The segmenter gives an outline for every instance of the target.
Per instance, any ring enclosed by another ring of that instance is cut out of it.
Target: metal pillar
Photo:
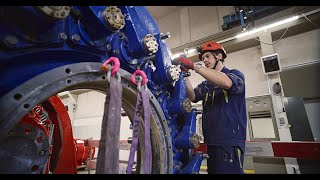
[[[280,141],[292,141],[292,139],[290,131],[290,125],[288,122],[287,116],[285,111],[282,96],[283,98],[283,90],[280,75],[279,73],[274,73],[276,74],[271,74],[267,75],[268,86],[272,101],[276,120],[276,122],[279,134]],[[262,56],[273,54],[275,53],[273,45],[268,45],[261,42],[263,42],[271,44],[272,42],[272,38],[271,33],[267,33],[259,36]],[[287,174],[300,174],[299,167],[298,163],[296,158],[284,158],[285,166],[286,166]],[[281,89],[281,93],[276,95],[273,91],[272,87],[277,81],[280,85]]]

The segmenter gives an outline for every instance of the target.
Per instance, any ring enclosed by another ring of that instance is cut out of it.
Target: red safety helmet
[[[221,50],[221,52],[224,60],[227,56],[225,49],[218,43],[214,42],[207,42],[200,47],[198,47],[199,57],[200,60],[202,60],[201,55],[202,57],[202,54],[208,51],[214,51]]]

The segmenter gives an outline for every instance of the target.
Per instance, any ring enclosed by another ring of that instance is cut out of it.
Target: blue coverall
[[[230,70],[225,67],[220,71],[224,73],[232,80],[233,84],[231,88],[227,90],[225,90],[205,80],[194,89],[195,95],[195,102],[202,100],[203,111],[202,114],[202,128],[204,137],[204,141],[207,145],[207,151],[210,158],[207,160],[208,174],[225,174],[225,173],[229,174],[233,173],[240,174],[244,173],[243,168],[244,153],[246,136],[247,115],[246,112],[245,89],[245,76],[238,70],[234,69]]]

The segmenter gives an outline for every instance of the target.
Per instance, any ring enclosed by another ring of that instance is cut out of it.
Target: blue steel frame
[[[172,65],[171,60],[170,51],[165,42],[161,39],[160,30],[153,18],[145,7],[125,6],[119,7],[125,17],[125,27],[117,31],[109,31],[101,13],[106,9],[106,6],[71,6],[73,14],[62,20],[56,21],[45,15],[36,8],[32,6],[26,7],[0,7],[0,63],[1,61],[0,72],[1,81],[0,88],[0,98],[8,93],[16,87],[40,74],[44,73],[52,69],[69,64],[84,62],[103,62],[113,55],[120,58],[121,68],[131,73],[139,68],[147,73],[148,79],[148,87],[157,99],[166,117],[166,120],[171,131],[171,136],[173,151],[173,159],[174,165],[172,173],[199,173],[202,158],[201,154],[192,154],[191,150],[195,147],[190,141],[190,137],[196,133],[196,113],[194,109],[188,114],[182,107],[182,103],[186,98],[186,92],[184,74],[181,73],[178,80],[174,82],[168,72],[168,67]],[[158,50],[154,56],[150,57],[143,49],[142,40],[147,34],[151,34],[156,38],[158,45]],[[78,34],[78,41],[73,41],[71,37]],[[151,65],[151,60],[156,69],[155,71]],[[181,123],[181,119],[185,119],[184,123]]]

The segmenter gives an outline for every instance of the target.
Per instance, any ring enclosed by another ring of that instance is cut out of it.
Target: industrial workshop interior
[[[320,6],[0,6],[0,61],[1,65],[0,102],[0,174],[320,174]]]

